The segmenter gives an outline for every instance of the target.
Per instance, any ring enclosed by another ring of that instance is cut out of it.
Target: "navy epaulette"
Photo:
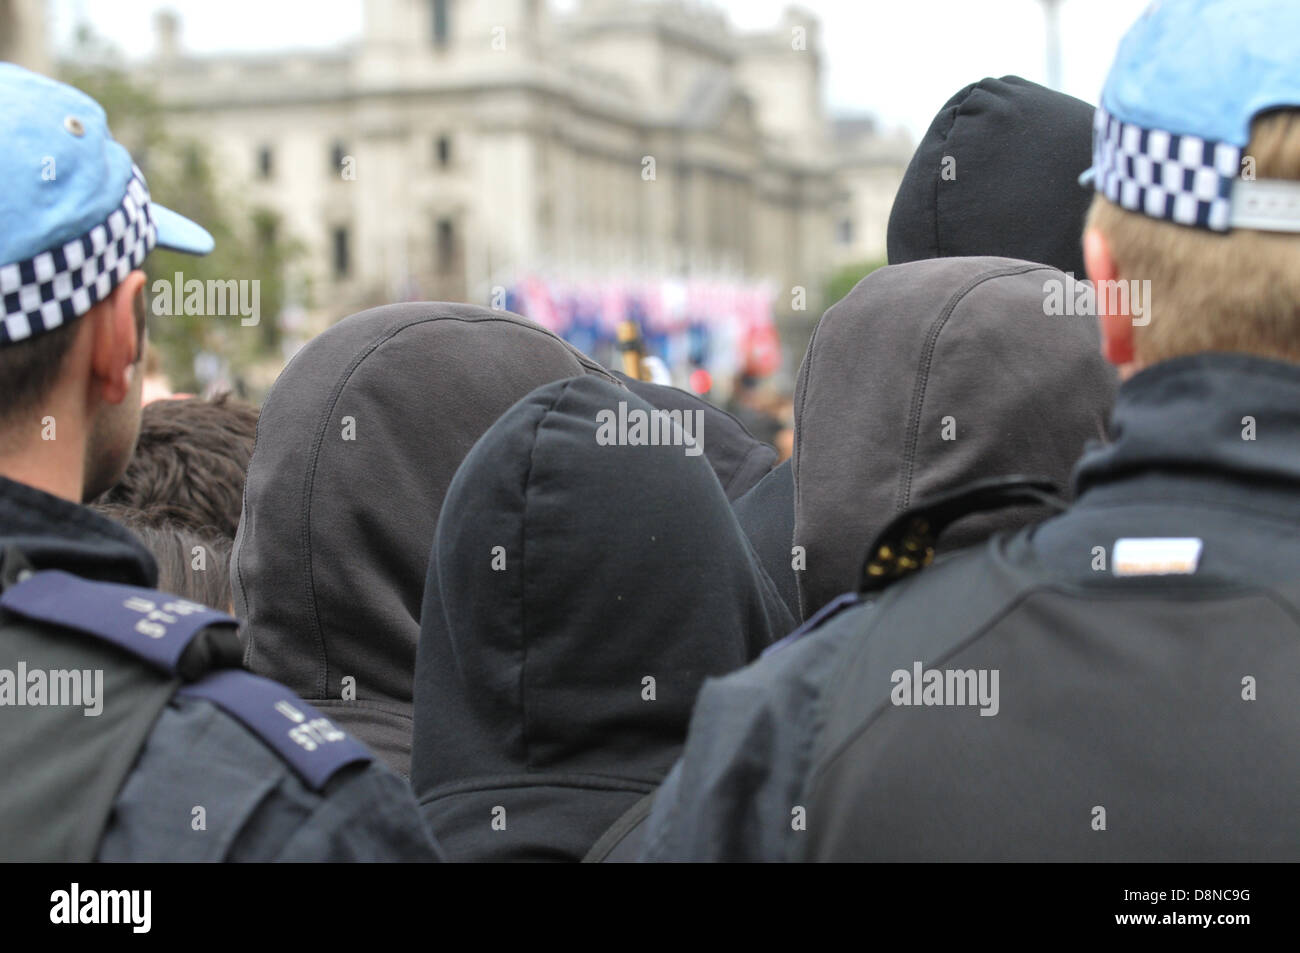
[[[181,598],[146,588],[88,580],[60,570],[48,570],[34,573],[6,589],[0,597],[0,609],[37,621],[66,627],[108,641],[164,672],[176,675],[179,660],[192,639],[202,630],[215,625],[238,627],[234,617]]]
[[[760,656],[765,656],[784,648],[807,635],[844,610],[857,605],[863,601],[857,593],[843,593],[833,599],[792,632],[764,649]]]
[[[313,790],[319,791],[340,770],[349,764],[372,761],[374,757],[366,747],[339,728],[312,706],[281,684],[241,670],[229,669],[212,673],[179,689],[178,694],[206,699],[237,720],[280,755]]]

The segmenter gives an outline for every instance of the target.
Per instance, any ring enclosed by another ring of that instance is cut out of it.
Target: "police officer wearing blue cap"
[[[753,666],[701,689],[684,755],[658,792],[642,837],[642,859],[1297,861],[1300,828],[1290,820],[1300,796],[1300,289],[1300,7],[1294,0],[1156,0],[1123,39],[1095,114],[1094,167],[1085,177],[1097,190],[1082,248],[1092,286],[1080,283],[1072,313],[1100,317],[1104,348],[1124,377],[1105,443],[1090,446],[1075,469],[1075,504],[1038,525],[935,562],[934,542],[948,524],[981,506],[1040,498],[1044,489],[1025,479],[969,487],[902,512],[864,552],[860,584]]]
[[[369,751],[284,687],[242,671],[236,619],[151,588],[158,574],[152,557],[128,532],[81,505],[115,483],[133,450],[139,426],[145,324],[140,266],[155,246],[206,255],[214,241],[203,228],[152,202],[144,178],[108,130],[103,109],[83,93],[10,64],[0,64],[0,412],[0,765],[0,860],[432,860],[438,856],[405,782],[375,760]]]

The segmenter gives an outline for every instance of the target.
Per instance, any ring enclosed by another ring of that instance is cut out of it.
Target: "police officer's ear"
[[[141,315],[137,305],[146,279],[143,271],[135,270],[113,289],[107,298],[84,316],[92,325],[91,373],[99,388],[99,395],[109,404],[120,404],[131,393],[133,381],[140,371],[138,364],[143,352],[143,330],[138,319]]]
[[[1100,326],[1103,354],[1109,362],[1122,369],[1125,377],[1137,369],[1135,365],[1134,336],[1132,319],[1125,306],[1115,313],[1107,312],[1110,295],[1100,292],[1095,295]],[[1089,227],[1083,235],[1084,262],[1088,277],[1100,288],[1104,282],[1111,282],[1121,279],[1108,242],[1102,232],[1097,227]],[[1121,298],[1116,302],[1123,301],[1127,305],[1127,298]]]

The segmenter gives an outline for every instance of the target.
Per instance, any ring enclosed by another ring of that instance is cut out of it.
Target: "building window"
[[[262,179],[268,179],[272,178],[274,171],[274,157],[272,147],[263,145],[259,148],[257,158],[257,166],[258,176]]]
[[[344,279],[348,276],[350,269],[349,231],[347,227],[335,227],[332,232],[332,251],[333,273],[336,279]]]
[[[438,220],[436,230],[436,253],[438,270],[444,273],[450,270],[455,258],[455,234],[452,220],[444,218]]]
[[[448,12],[448,0],[431,0],[431,9],[433,42],[437,47],[445,46],[449,35]]]
[[[451,159],[451,141],[449,136],[445,135],[441,135],[437,137],[435,144],[435,154],[437,165],[444,168],[450,165]]]
[[[853,244],[854,238],[854,230],[852,218],[843,218],[837,223],[836,232],[836,240],[841,245],[849,245]]]
[[[345,144],[341,140],[336,140],[332,145],[330,154],[331,170],[333,174],[337,175],[341,174],[347,155],[347,149]]]

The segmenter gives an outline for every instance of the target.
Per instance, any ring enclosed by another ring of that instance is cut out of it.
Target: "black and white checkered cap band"
[[[1229,231],[1233,183],[1239,175],[1243,148],[1231,144],[1141,127],[1115,118],[1099,106],[1094,117],[1093,161],[1097,188],[1106,198],[1126,209],[1189,226],[1197,226],[1221,232]]]
[[[139,168],[135,166],[121,205],[87,234],[24,261],[0,265],[0,302],[3,306],[3,318],[0,322],[0,347],[34,338],[82,315],[107,296],[134,269],[139,267],[158,240],[147,187]]]

